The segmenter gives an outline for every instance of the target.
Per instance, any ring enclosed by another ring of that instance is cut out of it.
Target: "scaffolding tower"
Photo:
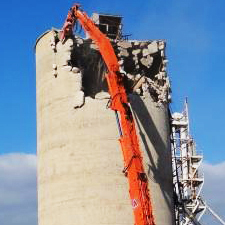
[[[201,224],[198,222],[206,210],[206,207],[200,196],[202,188],[204,183],[204,179],[203,174],[200,173],[199,168],[201,164],[203,159],[203,155],[199,152],[196,151],[196,145],[194,140],[190,134],[189,124],[188,109],[187,98],[186,100],[184,109],[182,113],[172,113],[171,124],[172,131],[171,138],[172,162],[173,173],[174,195],[175,201],[176,225],[186,225]]]

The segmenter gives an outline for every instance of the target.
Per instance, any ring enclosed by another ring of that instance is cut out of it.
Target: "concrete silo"
[[[134,224],[133,215],[127,180],[122,172],[123,168],[123,159],[118,140],[119,136],[114,112],[107,108],[109,97],[104,77],[105,67],[97,48],[90,39],[85,39],[75,36],[63,43],[58,40],[58,30],[46,31],[37,41],[36,47],[37,101],[37,144],[38,166],[38,215],[39,225],[98,225],[102,224],[119,225],[129,225]],[[168,108],[169,82],[165,70],[166,59],[164,55],[165,41],[116,41],[113,45],[120,61],[121,67],[126,73],[128,90],[132,109],[136,122],[136,126],[143,155],[145,170],[148,176],[150,194],[152,201],[156,225],[174,225],[173,188],[170,149],[170,134]]]

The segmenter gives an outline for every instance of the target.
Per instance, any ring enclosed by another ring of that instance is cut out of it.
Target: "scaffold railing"
[[[203,174],[199,170],[199,169],[203,160],[203,153],[198,151],[194,140],[190,135],[189,122],[188,109],[187,98],[186,100],[184,109],[182,113],[172,113],[171,126],[172,130],[171,139],[172,160],[173,172],[173,179],[174,189],[175,203],[176,221],[176,225],[184,225],[201,224],[198,222],[206,210],[206,206],[203,203],[201,199],[201,193],[204,183],[204,178]]]

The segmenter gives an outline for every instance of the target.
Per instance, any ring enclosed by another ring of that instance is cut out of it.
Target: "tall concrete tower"
[[[58,40],[58,30],[46,31],[37,41],[36,46],[37,104],[37,144],[38,166],[38,215],[39,225],[122,225],[133,225],[134,221],[127,179],[122,172],[123,168],[123,158],[118,140],[119,136],[114,112],[107,108],[109,97],[104,76],[106,69],[96,46],[90,39],[85,39],[75,36],[63,43]],[[169,81],[165,71],[167,61],[164,56],[165,42],[160,40],[158,41],[114,41],[113,45],[121,66],[121,70],[127,78],[126,84],[135,121],[144,160],[144,165],[148,178],[150,195],[152,199],[154,216],[156,225],[174,225],[172,174],[170,148],[170,134],[168,108],[169,94]]]

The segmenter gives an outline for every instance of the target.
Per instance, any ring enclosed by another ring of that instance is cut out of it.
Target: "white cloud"
[[[37,225],[37,221],[36,178],[36,155],[28,154],[8,154],[0,156],[0,225]],[[223,194],[225,189],[225,162],[213,165],[207,162],[204,162],[202,167],[205,175],[205,182],[203,190],[203,196],[206,201],[221,217],[225,218],[225,194]],[[216,220],[213,217],[205,215],[201,220],[207,224],[217,224]]]
[[[205,183],[203,189],[203,197],[210,207],[224,219],[225,219],[225,191],[224,193],[225,187],[225,162],[220,163],[214,165],[207,162],[206,162],[204,163],[203,164],[203,170],[205,179]],[[208,211],[207,213],[202,219],[202,221],[208,222],[205,224],[220,224],[210,215]]]
[[[14,154],[1,155],[0,158],[0,225],[37,225],[37,211],[36,188],[36,156],[29,154]]]

